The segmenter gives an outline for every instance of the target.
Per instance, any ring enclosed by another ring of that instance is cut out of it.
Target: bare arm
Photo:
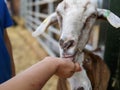
[[[4,38],[6,45],[8,51],[11,59],[11,63],[12,71],[12,76],[15,76],[15,67],[13,59],[12,47],[7,33],[7,30],[4,30]]]
[[[65,60],[58,58],[48,57],[43,60],[34,65],[20,74],[14,77],[8,81],[2,84],[1,83],[0,90],[40,90],[53,74],[57,74],[58,76],[65,77],[63,78],[70,77],[74,72],[72,71],[79,71],[80,69],[79,64],[75,63],[77,64],[75,64],[69,60],[63,59]],[[77,68],[74,68],[75,67]]]

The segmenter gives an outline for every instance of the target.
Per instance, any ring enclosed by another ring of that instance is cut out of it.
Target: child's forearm
[[[57,60],[50,60],[46,58],[46,59],[34,65],[30,68],[26,70],[20,74],[16,76],[10,80],[0,86],[0,90],[40,90],[49,79],[55,72],[58,66]]]

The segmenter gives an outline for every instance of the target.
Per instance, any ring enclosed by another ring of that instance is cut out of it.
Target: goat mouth
[[[63,58],[69,58],[73,60],[71,61],[75,61],[76,53],[74,55],[66,54],[63,55]]]
[[[76,61],[76,58],[78,54],[82,52],[82,50],[78,49],[78,51],[77,49],[75,53],[71,55],[71,54],[64,53],[62,57],[63,58],[71,58],[73,60],[71,61]]]
[[[63,58],[73,58],[75,56],[73,55],[69,55],[65,54],[67,55],[63,55]]]

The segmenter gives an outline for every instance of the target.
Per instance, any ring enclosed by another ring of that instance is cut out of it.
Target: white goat
[[[106,19],[111,25],[117,28],[120,27],[120,21],[119,17],[118,17],[110,11],[105,9],[101,9],[97,8],[96,0],[63,0],[58,6],[55,12],[48,17],[37,29],[34,33],[33,31],[33,36],[37,36],[41,34],[47,29],[49,25],[57,22],[58,21],[61,31],[60,40],[59,42],[60,46],[60,54],[61,58],[73,58],[74,62],[79,62],[81,67],[82,67],[82,71],[74,74],[69,80],[70,81],[71,89],[74,90],[92,90],[92,86],[85,69],[84,70],[83,64],[84,58],[84,54],[83,50],[89,38],[89,37],[92,27],[97,19],[102,18]]]

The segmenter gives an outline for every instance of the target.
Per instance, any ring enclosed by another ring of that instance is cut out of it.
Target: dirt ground
[[[19,25],[20,26],[15,26],[10,28],[6,31],[8,31],[8,34],[10,38],[13,49],[13,55],[15,64],[16,72],[17,74],[21,72],[27,68],[41,60],[46,56],[48,55],[44,50],[38,43],[35,38],[32,37],[31,34],[26,28],[22,27]],[[43,88],[42,90],[56,90],[57,76],[53,76],[46,84]]]

